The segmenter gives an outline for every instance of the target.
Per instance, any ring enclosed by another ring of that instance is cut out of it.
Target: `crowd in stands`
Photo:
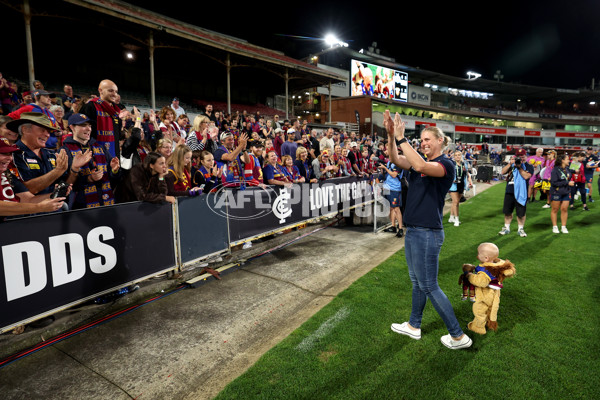
[[[195,196],[217,190],[221,187],[244,188],[248,186],[271,185],[288,186],[346,176],[367,177],[384,183],[391,169],[386,143],[378,137],[330,128],[323,130],[311,129],[306,121],[281,119],[277,114],[271,117],[243,112],[228,113],[214,109],[211,104],[206,105],[203,113],[190,120],[176,97],[159,109],[141,113],[136,107],[126,108],[121,102],[117,85],[109,80],[100,81],[97,93],[78,93],[69,85],[64,85],[63,93],[51,93],[45,90],[42,82],[36,81],[33,89],[19,93],[15,85],[0,76],[1,94],[0,134],[4,141],[0,154],[12,156],[2,174],[2,187],[12,187],[2,199],[21,204],[1,215],[6,216],[31,214],[32,207],[25,207],[26,203],[34,201],[46,211],[50,208],[70,209],[89,208],[131,201],[174,202],[177,196]],[[484,143],[481,150],[458,142],[447,150],[447,156],[453,160],[460,151],[466,172],[472,171],[481,155],[488,156],[493,164],[501,165],[503,157]],[[59,208],[56,199],[49,203],[57,183],[65,182],[70,190]],[[418,139],[414,139],[413,147],[418,148]]]
[[[244,188],[248,186],[269,185],[287,186],[345,176],[376,177],[379,164],[387,162],[385,143],[374,143],[375,137],[330,128],[323,131],[309,128],[307,121],[282,119],[277,115],[267,117],[258,113],[236,112],[230,115],[207,104],[203,113],[190,120],[177,97],[159,109],[142,113],[135,107],[122,105],[117,85],[109,80],[100,81],[97,93],[78,93],[69,85],[64,85],[63,93],[52,93],[45,90],[42,82],[36,81],[34,89],[18,93],[16,86],[2,80],[2,113],[0,117],[0,134],[3,139],[2,154],[12,155],[3,174],[3,186],[10,186],[15,195],[2,199],[20,203],[22,214],[12,210],[2,216],[29,215],[32,209],[23,206],[27,199],[34,199],[46,207],[35,211],[89,208],[131,201],[174,202],[178,196],[195,196],[217,190],[221,187]],[[62,181],[68,186],[68,195],[64,194],[49,205],[39,195],[50,197]]]

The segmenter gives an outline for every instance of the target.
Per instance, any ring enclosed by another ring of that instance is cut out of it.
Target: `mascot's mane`
[[[502,260],[498,258],[493,261],[495,262],[481,264],[481,266],[486,268],[488,272],[498,279],[501,283],[505,278],[515,276],[516,272],[513,262],[512,264],[509,260]]]

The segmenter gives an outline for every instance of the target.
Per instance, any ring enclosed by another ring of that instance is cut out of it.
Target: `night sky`
[[[600,15],[600,3],[596,0],[551,1],[531,0],[507,0],[494,2],[446,2],[441,5],[429,2],[364,2],[363,8],[346,1],[261,3],[248,1],[240,5],[227,2],[180,1],[172,4],[136,0],[129,3],[208,29],[234,36],[264,47],[279,50],[294,58],[303,58],[324,48],[321,38],[331,31],[355,50],[366,49],[375,41],[382,54],[393,58],[400,64],[459,77],[466,77],[466,71],[471,70],[481,73],[483,78],[493,80],[495,71],[501,70],[504,82],[572,89],[590,87],[594,77],[598,86],[600,82],[600,24],[597,20]],[[81,63],[92,42],[87,32],[94,30],[93,25],[71,30],[63,28],[69,19],[52,21],[57,27],[40,31],[40,23],[48,23],[49,18],[36,18],[34,34],[37,68],[43,73],[43,62],[49,63],[43,47],[56,47],[54,64],[63,66]],[[10,14],[17,17],[5,19],[6,32],[14,32],[12,36],[5,35],[5,55],[12,54],[19,59],[19,72],[27,63],[23,54],[23,21],[15,14]],[[60,2],[42,2],[47,5],[58,4],[70,10],[79,10],[78,6]],[[9,57],[1,57],[0,71],[10,69],[6,62]],[[40,47],[40,35],[48,41]],[[5,8],[0,4],[0,14]],[[397,5],[380,6],[385,3]],[[32,0],[33,5],[40,2]]]
[[[174,10],[165,11],[141,1],[136,2],[142,6],[209,29],[239,37],[259,45],[283,50],[288,55],[300,58],[323,47],[320,41],[294,38],[294,36],[321,38],[330,30],[356,50],[369,47],[375,41],[382,54],[394,58],[399,63],[463,78],[467,70],[473,70],[482,74],[484,79],[492,79],[496,70],[501,70],[506,82],[573,89],[590,86],[592,78],[600,79],[600,25],[597,20],[600,15],[600,2],[592,0],[558,1],[522,0],[507,0],[495,2],[446,2],[442,5],[428,2],[364,2],[364,8],[349,6],[350,2],[294,3],[298,8],[282,12],[285,2],[273,8],[258,5],[254,2],[233,7],[224,4],[211,6],[206,11],[184,12],[186,6],[179,6]],[[398,5],[385,7],[378,5],[386,3]]]

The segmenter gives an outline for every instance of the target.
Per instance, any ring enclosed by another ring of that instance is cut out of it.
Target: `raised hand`
[[[118,158],[116,157],[115,157],[111,159],[110,164],[112,171],[117,171],[120,167],[120,163]]]
[[[87,151],[83,152],[78,152],[73,158],[72,164],[72,168],[81,168],[87,164],[91,160],[92,156],[92,152],[89,148]]]
[[[396,113],[394,119],[394,134],[396,139],[399,140],[403,138],[404,138],[405,127],[405,123],[401,118],[399,113]]]

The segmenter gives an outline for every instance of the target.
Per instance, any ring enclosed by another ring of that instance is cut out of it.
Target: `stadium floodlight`
[[[332,48],[336,46],[343,47],[348,47],[348,44],[339,40],[335,35],[330,33],[326,35],[324,39],[325,43],[331,47]]]
[[[324,39],[326,44],[327,44],[331,47],[338,43],[338,39],[332,34],[327,34]]]
[[[475,72],[471,71],[467,71],[466,73],[468,77],[468,80],[475,80],[482,76],[480,75],[482,74]]]

